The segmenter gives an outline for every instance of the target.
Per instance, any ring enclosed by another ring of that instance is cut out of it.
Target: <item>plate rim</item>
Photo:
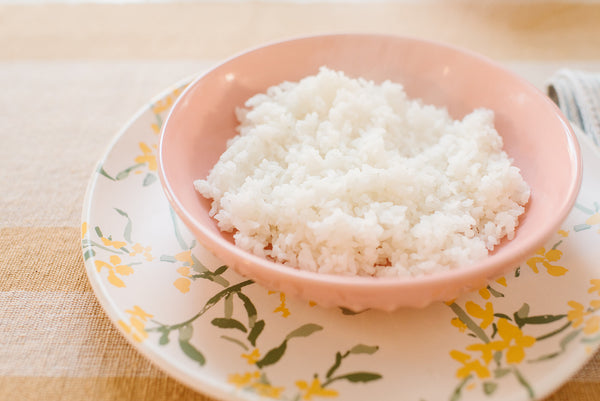
[[[118,318],[122,316],[122,312],[113,299],[109,297],[104,286],[94,277],[95,271],[92,266],[93,259],[84,260],[84,266],[88,280],[95,296],[109,320],[125,340],[138,352],[154,366],[171,378],[191,389],[203,395],[224,401],[236,401],[265,400],[269,398],[252,393],[231,388],[223,381],[218,381],[205,374],[195,376],[178,367],[174,362],[155,350],[154,346],[144,343],[135,342],[118,323]],[[174,90],[194,81],[202,72],[183,78],[170,85],[144,103],[117,131],[103,150],[102,155],[95,164],[87,183],[81,216],[80,225],[90,221],[93,195],[100,175],[98,171],[111,154],[115,147],[137,121],[151,109],[153,103],[164,98]],[[565,373],[560,375],[561,380],[544,386],[539,384],[534,399],[541,400],[549,396],[562,387],[593,358],[600,348],[600,342],[592,345],[593,349],[582,358],[576,358],[579,363],[566,365],[561,370]],[[595,145],[578,126],[572,122],[568,121],[577,141],[582,150],[582,160],[584,152],[589,151],[600,161],[600,148]],[[515,400],[527,400],[514,392],[510,399]],[[79,244],[83,255],[86,250]]]
[[[135,342],[118,323],[118,318],[122,313],[114,301],[105,293],[105,289],[93,276],[94,270],[91,266],[91,257],[89,261],[84,259],[84,267],[88,281],[96,298],[101,306],[105,315],[109,318],[113,326],[128,343],[154,366],[175,380],[199,393],[225,401],[246,401],[259,398],[254,398],[249,394],[250,398],[239,397],[237,392],[227,391],[224,384],[211,380],[205,375],[195,377],[176,367],[174,363],[154,350],[152,346]],[[170,85],[144,103],[121,127],[113,136],[96,163],[89,177],[83,203],[80,225],[88,221],[92,210],[91,205],[95,188],[99,177],[98,170],[110,156],[114,148],[129,131],[133,124],[139,120],[145,113],[149,111],[153,102],[163,99],[174,90],[192,81],[198,74],[193,74]],[[80,244],[82,255],[86,252]]]

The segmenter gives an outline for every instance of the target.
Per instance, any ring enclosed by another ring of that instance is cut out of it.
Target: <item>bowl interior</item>
[[[372,35],[334,35],[305,38],[279,43],[254,50],[229,60],[194,81],[177,102],[164,127],[159,156],[163,183],[172,204],[188,225],[199,226],[204,235],[218,242],[232,241],[231,235],[221,233],[208,213],[211,204],[194,190],[193,181],[206,176],[226,147],[227,140],[236,134],[235,108],[243,105],[248,98],[286,80],[295,81],[318,72],[320,65],[341,70],[351,77],[362,77],[379,82],[388,79],[403,84],[409,97],[420,98],[427,103],[445,107],[454,118],[461,118],[476,108],[485,107],[495,111],[495,125],[504,141],[504,148],[520,169],[531,190],[531,198],[513,241],[504,241],[488,259],[513,259],[516,254],[525,257],[554,232],[571,207],[578,188],[580,175],[578,145],[570,128],[554,104],[535,88],[518,77],[477,55],[435,43],[406,38]]]

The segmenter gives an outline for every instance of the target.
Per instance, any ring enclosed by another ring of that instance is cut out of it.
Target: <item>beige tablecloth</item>
[[[152,96],[167,86],[245,48],[278,39],[311,33],[350,31],[395,33],[440,40],[478,51],[504,64],[542,88],[546,79],[559,69],[566,67],[600,71],[600,4],[589,2],[575,3],[475,1],[390,1],[349,3],[231,2],[204,1],[199,3],[105,4],[0,4],[0,400],[208,400],[170,378],[138,354],[111,324],[93,294],[84,271],[80,247],[80,215],[86,185],[95,164],[118,129]],[[596,356],[548,400],[600,400],[600,355]]]

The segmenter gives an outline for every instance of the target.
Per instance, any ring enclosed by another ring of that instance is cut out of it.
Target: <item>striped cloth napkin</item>
[[[550,98],[556,103],[571,122],[581,128],[583,132],[591,138],[596,145],[600,146],[600,73],[593,73],[568,69],[561,69],[554,74],[547,83],[547,91]]]

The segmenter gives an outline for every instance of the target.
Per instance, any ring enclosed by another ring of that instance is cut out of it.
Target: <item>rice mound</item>
[[[465,266],[486,256],[503,237],[512,238],[531,191],[502,148],[503,142],[493,126],[494,114],[488,109],[477,109],[461,120],[453,120],[445,109],[408,99],[401,84],[386,81],[379,85],[363,79],[352,79],[339,72],[322,67],[317,75],[307,77],[296,83],[285,82],[251,98],[237,112],[239,135],[229,140],[227,148],[206,179],[194,181],[195,187],[205,198],[213,199],[210,215],[217,219],[220,230],[233,232],[236,245],[252,253],[293,267],[322,273],[368,276],[413,276]]]

